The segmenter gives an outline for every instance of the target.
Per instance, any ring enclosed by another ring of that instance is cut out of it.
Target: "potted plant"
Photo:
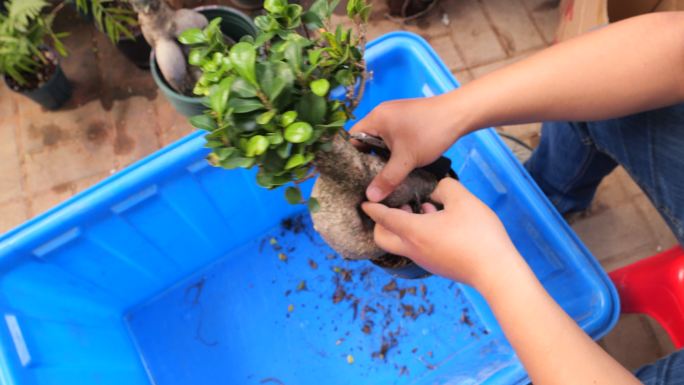
[[[141,69],[149,69],[149,59],[151,48],[144,38],[137,20],[136,14],[132,7],[127,0],[75,0],[75,4],[78,12],[82,15],[92,20],[95,24],[98,30],[105,33],[111,42],[133,63]]]
[[[66,33],[56,33],[52,28],[52,23],[55,15],[61,6],[56,7],[53,11],[46,15],[42,15],[42,11],[50,4],[43,0],[10,0],[5,2],[6,12],[0,13],[0,71],[4,76],[5,82],[9,88],[28,97],[37,102],[47,109],[56,109],[71,97],[71,86],[61,69],[58,54],[66,57],[67,53],[60,39],[64,37]]]
[[[192,116],[203,112],[205,97],[193,94],[193,90],[200,79],[201,72],[188,66],[188,50],[183,50],[178,40],[182,32],[191,28],[202,28],[208,25],[208,19],[220,18],[217,37],[226,40],[227,45],[240,40],[243,36],[256,34],[256,29],[251,20],[241,12],[228,7],[218,6],[210,6],[198,7],[193,10],[185,9],[173,10],[162,0],[129,0],[137,14],[142,32],[146,40],[154,48],[150,57],[150,68],[155,81],[166,97],[179,112],[187,116]]]
[[[270,189],[287,185],[285,196],[292,203],[305,203],[297,184],[318,174],[311,197],[307,202],[315,228],[330,246],[347,259],[370,259],[393,272],[414,277],[426,274],[406,258],[388,255],[373,242],[373,223],[360,209],[366,187],[387,161],[380,156],[358,151],[349,141],[344,127],[362,96],[369,76],[363,56],[365,43],[365,26],[371,9],[363,0],[349,0],[346,13],[354,21],[355,29],[330,25],[330,17],[339,0],[316,0],[306,13],[298,4],[288,4],[286,0],[266,0],[264,5],[268,14],[254,18],[259,31],[255,38],[244,38],[232,47],[214,39],[216,24],[213,20],[205,29],[189,29],[180,37],[191,46],[190,56],[194,63],[196,56],[206,82],[195,90],[196,94],[208,94],[207,111],[190,119],[194,126],[207,131],[207,145],[212,151],[207,159],[211,164],[229,169],[257,167],[256,183]],[[416,206],[427,200],[437,183],[438,177],[422,169],[414,171],[400,187],[383,202],[390,206],[399,207],[405,204]]]

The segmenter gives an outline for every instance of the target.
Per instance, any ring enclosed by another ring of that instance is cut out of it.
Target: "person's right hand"
[[[434,97],[391,101],[380,104],[350,130],[351,133],[364,133],[381,137],[385,142],[391,151],[391,157],[383,169],[374,179],[365,191],[369,201],[379,202],[392,192],[406,177],[414,169],[432,163],[452,145],[461,134],[462,130],[457,126],[460,119],[459,112],[455,110],[451,94],[447,94]]]
[[[504,272],[509,272],[522,261],[502,224],[494,212],[454,179],[443,178],[432,195],[433,201],[444,204],[444,209],[439,211],[430,203],[423,204],[423,214],[415,214],[405,210],[391,208],[379,203],[364,202],[362,209],[375,221],[374,240],[384,250],[391,253],[405,256],[432,273],[462,282],[480,289],[486,288]]]

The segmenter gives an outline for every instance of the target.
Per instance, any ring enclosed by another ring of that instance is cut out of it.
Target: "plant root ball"
[[[374,222],[361,210],[361,203],[366,201],[365,190],[374,176],[378,174],[386,162],[377,156],[359,152],[347,141],[337,137],[333,142],[333,149],[329,152],[317,154],[316,166],[321,174],[314,184],[311,196],[317,199],[321,209],[311,214],[314,228],[330,247],[346,259],[376,259],[386,254],[373,240]],[[432,174],[422,170],[414,170],[400,186],[382,202],[391,207],[399,207],[405,204],[415,206],[427,201],[439,182]]]
[[[360,209],[360,205],[363,200],[363,188],[360,193],[348,191],[343,188],[333,180],[321,174],[313,186],[312,196],[318,200],[320,207],[318,211],[311,214],[314,228],[318,232],[328,245],[346,259],[375,259],[386,253],[373,242],[373,222],[365,219]]]

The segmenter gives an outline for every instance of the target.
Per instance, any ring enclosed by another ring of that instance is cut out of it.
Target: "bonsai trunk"
[[[315,165],[320,174],[313,188],[312,196],[320,202],[320,209],[312,215],[314,227],[329,245],[343,257],[349,259],[377,259],[387,254],[373,242],[373,232],[374,224],[370,218],[364,214],[360,206],[366,200],[365,193],[366,188],[383,167],[386,161],[375,155],[360,152],[349,142],[340,135],[336,135],[332,142],[332,150],[327,152],[321,151],[316,155]],[[429,196],[435,188],[438,181],[434,175],[419,169],[413,171],[399,187],[382,202],[391,207],[399,207],[405,204],[415,207],[421,203],[429,200]]]

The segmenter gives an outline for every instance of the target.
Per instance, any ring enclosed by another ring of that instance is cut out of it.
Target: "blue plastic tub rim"
[[[27,259],[39,236],[43,238],[47,232],[56,237],[66,228],[75,227],[92,206],[116,202],[123,191],[133,194],[140,191],[140,183],[146,179],[150,172],[163,172],[169,165],[164,155],[172,151],[177,153],[174,162],[186,162],[197,157],[198,151],[209,151],[204,148],[204,132],[196,131],[142,159],[47,211],[0,236],[0,271],[8,269],[24,255]],[[545,215],[549,221],[565,229],[581,252],[591,255],[587,249],[563,219],[516,158],[492,129],[481,130],[480,139],[495,144],[496,156],[505,160],[501,165],[511,176],[529,187],[526,192],[534,195],[547,209]],[[443,90],[451,90],[460,86],[456,80],[435,52],[424,39],[413,33],[400,31],[387,34],[369,43],[369,48],[389,39],[404,39],[415,44],[406,44],[414,51],[416,45],[425,50],[418,55],[427,55],[437,66],[434,70],[434,78]],[[603,336],[615,326],[619,315],[619,301],[616,289],[595,258],[589,258],[589,262],[608,290],[612,305],[608,326],[600,332],[591,334],[592,338],[597,339]]]

